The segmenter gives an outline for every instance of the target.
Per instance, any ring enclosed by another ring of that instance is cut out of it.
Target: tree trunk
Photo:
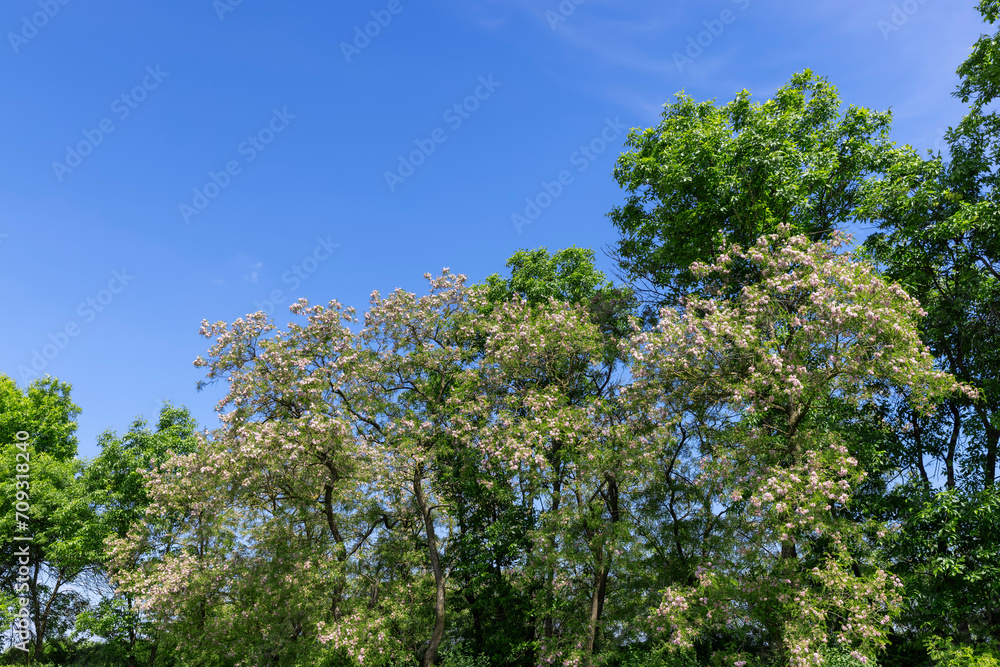
[[[439,646],[443,637],[445,618],[445,580],[439,558],[436,541],[436,535],[430,510],[422,488],[422,465],[414,467],[413,484],[414,495],[423,518],[427,537],[428,552],[435,581],[436,594],[435,605],[435,623],[429,645],[423,657],[423,667],[430,667],[433,663]]]
[[[346,566],[348,555],[346,543],[339,531],[333,509],[333,498],[334,484],[340,480],[340,474],[331,460],[323,462],[331,475],[330,480],[324,486],[323,509],[330,533],[338,547],[337,557],[340,564],[340,570],[333,594],[331,609],[334,619],[339,620],[342,615],[340,604],[347,582]]]
[[[137,641],[135,624],[131,621],[132,617],[133,601],[131,595],[127,595],[126,598],[127,602],[128,616],[130,620],[129,627],[129,642],[128,667],[136,667],[135,651],[136,641]]]
[[[949,490],[956,488],[955,462],[955,456],[962,425],[961,414],[957,405],[953,402],[949,401],[948,406],[952,414],[953,419],[952,432],[948,443],[948,447],[945,459],[946,469],[946,485]]]
[[[595,575],[595,583],[592,597],[588,633],[588,640],[586,652],[588,667],[592,664],[592,658],[596,644],[596,638],[605,599],[609,568],[607,563],[601,562]],[[610,553],[606,557],[610,561]]]
[[[983,424],[986,438],[986,451],[984,471],[984,487],[990,487],[994,485],[996,478],[996,474],[998,454],[998,448],[1000,448],[1000,429],[994,427],[986,410],[982,409],[977,406],[977,411],[981,417],[981,423]]]
[[[597,646],[596,642],[606,596],[607,586],[612,560],[612,554],[601,549],[598,553],[598,565],[595,575],[595,582],[591,605],[587,653],[587,664],[591,664],[593,654]],[[608,489],[606,494],[602,494],[610,516],[612,543],[613,545],[615,527],[622,517],[619,505],[619,488],[617,480],[613,474],[607,474]]]
[[[48,618],[53,600],[58,593],[63,582],[63,570],[59,569],[57,579],[55,584],[46,603],[44,611],[39,610],[38,615],[35,620],[36,632],[35,660],[41,660]],[[38,568],[36,565],[36,572],[35,579],[37,587],[37,580]],[[36,609],[38,608],[37,593],[36,587],[35,599],[36,597]]]
[[[135,650],[135,644],[136,640],[134,628],[130,626],[129,635],[129,644],[128,667],[136,667],[136,660],[134,652]]]
[[[552,486],[553,496],[550,512],[554,515],[558,512],[561,498],[561,468],[558,457],[560,442],[554,442],[552,453],[552,463],[555,476]],[[551,610],[554,603],[553,589],[555,572],[550,566],[547,573],[546,602],[546,614],[544,624],[544,638],[551,638],[554,633],[554,624]],[[550,553],[554,553],[556,545],[556,534],[553,530],[550,539]]]

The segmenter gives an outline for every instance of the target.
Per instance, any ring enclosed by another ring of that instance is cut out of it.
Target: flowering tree
[[[376,292],[362,329],[353,333],[354,312],[333,302],[327,307],[296,303],[291,310],[308,321],[281,332],[260,313],[231,324],[204,325],[203,334],[217,338],[209,359],[195,362],[209,368],[209,379],[227,378],[231,390],[219,406],[225,427],[202,442],[196,454],[175,457],[148,477],[153,501],[149,513],[174,512],[190,517],[176,538],[179,548],[120,578],[126,586],[143,594],[145,603],[176,636],[186,637],[185,651],[204,658],[220,645],[230,646],[233,659],[263,664],[300,647],[322,644],[361,662],[393,661],[403,654],[421,653],[424,664],[432,664],[444,635],[447,579],[438,531],[450,524],[447,505],[439,497],[439,454],[455,448],[448,433],[448,397],[476,352],[463,321],[469,316],[464,278],[446,274],[431,281],[431,294],[420,298],[400,290],[383,300]],[[424,558],[413,559],[412,542],[422,540]],[[428,607],[432,623],[428,637],[421,628]],[[141,546],[143,537],[136,535],[131,544]]]
[[[452,408],[448,405],[451,394],[463,381],[464,372],[478,354],[471,344],[475,332],[469,325],[468,291],[464,284],[464,276],[453,276],[446,271],[441,277],[430,279],[430,295],[420,298],[399,289],[383,301],[376,292],[372,298],[372,309],[365,316],[365,328],[358,334],[358,345],[367,351],[352,370],[366,398],[350,409],[362,438],[381,463],[375,470],[376,484],[384,498],[394,498],[400,512],[404,504],[417,514],[417,525],[422,529],[428,564],[433,581],[433,628],[421,662],[427,667],[433,663],[444,635],[446,612],[446,572],[443,566],[437,523],[450,520],[445,503],[438,497],[441,491],[439,458],[458,447],[450,427]]]
[[[599,643],[611,570],[609,558],[600,568],[603,526],[623,517],[616,478],[598,473],[586,482],[587,491],[571,482],[570,452],[560,440],[533,439],[552,466],[546,475],[532,478],[523,472],[521,462],[497,454],[492,442],[499,414],[516,421],[537,416],[536,410],[516,402],[528,392],[547,391],[576,405],[602,405],[613,392],[622,363],[615,340],[629,333],[627,314],[634,306],[629,291],[615,288],[594,265],[593,251],[572,247],[550,254],[545,248],[517,252],[508,260],[509,278],[495,274],[470,289],[485,300],[476,299],[482,355],[469,393],[477,396],[475,435],[463,440],[466,465],[456,477],[464,482],[455,497],[459,532],[453,555],[473,624],[466,631],[468,649],[489,655],[494,664],[510,664],[531,659],[539,640],[553,656],[552,647],[561,640],[589,655]],[[557,558],[541,559],[543,551],[572,558],[575,580],[571,596],[564,584],[556,591]],[[563,348],[550,347],[550,356],[540,363],[535,348],[544,339],[558,340],[569,335]],[[561,523],[552,518],[557,509],[565,514],[575,506],[578,520]],[[601,447],[581,434],[585,449],[593,455]],[[496,358],[513,360],[498,372]],[[603,357],[593,344],[599,341],[606,351]],[[585,637],[567,628],[585,627]],[[493,552],[495,559],[486,559],[476,553]],[[564,621],[569,608],[572,624]],[[556,640],[556,634],[573,636]]]
[[[481,329],[487,342],[465,394],[452,397],[462,408],[462,422],[458,427],[459,436],[474,443],[485,452],[487,461],[518,491],[521,504],[536,514],[523,564],[524,581],[535,587],[533,606],[537,635],[537,661],[568,665],[590,664],[598,643],[613,569],[635,532],[628,527],[631,496],[644,477],[637,450],[636,425],[631,409],[618,396],[623,379],[608,348],[614,348],[613,329],[582,304],[516,298],[495,306]]]
[[[368,474],[339,399],[325,401],[320,381],[335,382],[343,373],[339,367],[315,361],[351,339],[346,325],[353,317],[334,305],[329,309],[310,313],[312,328],[293,327],[289,334],[279,334],[261,312],[229,324],[204,325],[202,334],[217,338],[211,363],[199,359],[196,364],[210,366],[209,378],[227,378],[231,390],[219,406],[225,426],[209,437],[201,434],[196,452],[174,456],[146,476],[151,502],[146,515],[181,517],[159,540],[147,525],[136,525],[129,539],[116,543],[116,561],[133,567],[119,569],[118,584],[135,595],[185,657],[211,664],[220,657],[246,664],[267,664],[284,655],[315,650],[316,623],[326,616],[342,616],[349,558],[375,519],[364,496]],[[228,655],[219,655],[219,647],[225,647]]]
[[[451,571],[464,566],[448,555],[460,542],[471,515],[458,507],[479,502],[513,504],[511,516],[541,513],[517,562],[520,593],[534,600],[530,616],[538,622],[538,641],[519,650],[575,664],[594,653],[612,564],[628,531],[621,528],[631,478],[628,421],[605,363],[614,347],[588,309],[561,302],[497,301],[448,272],[430,280],[430,294],[421,297],[399,290],[383,300],[376,292],[359,331],[351,309],[295,303],[291,311],[307,319],[282,333],[260,313],[230,324],[204,325],[203,334],[217,339],[206,365],[211,379],[226,378],[231,389],[220,405],[225,428],[202,438],[196,453],[174,456],[149,475],[150,514],[185,517],[170,535],[171,549],[152,550],[148,526],[118,544],[120,584],[137,595],[189,658],[205,660],[224,645],[232,662],[266,664],[294,651],[335,652],[364,664],[392,663],[416,655],[429,666],[440,648],[456,589],[450,582]],[[486,489],[475,494],[456,480],[469,476]]]
[[[679,312],[664,308],[656,331],[638,334],[630,343],[636,381],[628,392],[661,396],[661,430],[673,431],[683,416],[663,415],[662,404],[682,405],[698,418],[702,459],[699,484],[714,495],[703,511],[728,522],[728,543],[705,556],[691,585],[668,588],[650,623],[655,631],[668,632],[674,645],[689,647],[700,633],[711,628],[763,628],[777,653],[793,665],[821,664],[821,650],[831,637],[865,659],[884,644],[888,625],[899,604],[898,582],[871,560],[868,539],[882,535],[880,527],[855,524],[844,510],[863,475],[828,416],[842,400],[861,406],[872,400],[872,379],[883,379],[907,388],[915,406],[927,411],[935,399],[954,391],[975,392],[936,369],[917,332],[920,305],[896,285],[880,280],[871,268],[836,250],[845,242],[838,234],[828,243],[812,243],[783,227],[750,247],[728,246],[711,265],[695,263],[691,271],[717,294],[732,294],[734,267],[749,268],[761,279],[728,298],[687,298]]]

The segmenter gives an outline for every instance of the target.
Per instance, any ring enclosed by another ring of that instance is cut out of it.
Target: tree
[[[99,436],[101,454],[86,466],[85,480],[94,510],[100,518],[102,539],[126,539],[131,531],[140,527],[145,528],[150,539],[163,539],[168,531],[179,523],[177,517],[163,516],[147,518],[146,513],[150,500],[143,473],[152,471],[174,454],[183,455],[192,453],[195,448],[195,422],[186,408],[177,408],[167,403],[161,408],[155,431],[150,430],[145,419],[137,418],[124,436],[120,437],[110,430]],[[135,561],[127,563],[110,561],[110,550],[103,552],[100,575],[102,598],[97,605],[81,614],[76,621],[77,631],[103,637],[108,645],[113,645],[130,667],[135,667],[139,649],[149,649],[149,667],[155,664],[158,646],[155,625],[140,615],[135,604],[135,596],[130,593],[117,594],[109,583],[118,575],[117,568],[139,566]],[[110,652],[111,648],[106,646],[103,651]],[[169,540],[164,548],[169,551]]]
[[[714,257],[723,241],[748,246],[783,223],[817,241],[854,220],[868,184],[900,159],[888,135],[890,114],[852,106],[843,111],[835,86],[808,70],[796,75],[764,103],[752,102],[748,90],[741,91],[733,101],[721,107],[679,93],[675,103],[666,105],[659,126],[630,133],[626,144],[631,150],[619,157],[613,177],[627,193],[626,202],[608,214],[621,236],[613,252],[628,283],[643,286],[639,291],[652,319],[662,305],[677,305],[681,297],[700,286],[689,266]],[[747,274],[742,282],[753,282],[753,276]],[[738,272],[750,267],[733,267]]]
[[[602,617],[612,556],[617,546],[616,524],[621,518],[617,491],[626,471],[613,450],[628,430],[614,419],[613,379],[603,374],[602,362],[607,344],[583,307],[553,301],[534,307],[526,301],[502,303],[483,324],[488,343],[472,380],[454,400],[462,405],[461,439],[481,449],[500,474],[493,477],[519,492],[523,506],[535,509],[537,518],[529,536],[531,541],[523,566],[526,580],[536,582],[535,609],[538,660],[575,656],[589,663]]]
[[[491,408],[520,423],[518,429],[542,428],[538,423],[552,417],[558,422],[579,409],[580,432],[552,437],[549,442],[532,438],[550,467],[537,469],[518,459],[509,460],[502,477],[533,491],[521,500],[525,512],[537,507],[533,534],[544,537],[544,544],[532,545],[524,565],[543,577],[535,584],[545,594],[536,601],[536,635],[547,648],[547,656],[575,655],[589,665],[593,660],[612,659],[619,642],[633,640],[635,610],[641,608],[643,595],[627,594],[646,573],[628,553],[640,550],[635,542],[635,506],[648,479],[630,466],[638,425],[630,421],[637,412],[617,398],[628,370],[619,344],[632,334],[631,321],[637,303],[631,289],[615,287],[594,265],[592,251],[574,247],[550,254],[544,249],[517,252],[507,261],[511,277],[490,276],[485,283],[485,294],[492,307],[505,311],[509,329],[519,331],[515,340],[505,333],[492,336],[489,346],[504,345],[506,349],[490,353],[519,360],[521,364],[505,366],[502,374],[490,369],[490,384],[481,394],[516,397]],[[575,349],[554,349],[541,365],[534,351],[536,338],[558,337],[549,322],[553,317],[574,323]],[[547,415],[528,400],[532,391],[565,401],[563,418]],[[559,572],[554,562],[572,562],[575,572]],[[562,628],[557,630],[557,608],[562,605]],[[550,562],[540,561],[533,555],[544,553]],[[586,628],[583,637],[573,626]]]
[[[587,482],[589,501],[582,503],[583,493],[568,495],[567,459],[562,443],[555,442],[546,454],[554,466],[543,487],[507,467],[488,474],[490,467],[480,446],[466,444],[466,459],[476,462],[464,470],[481,472],[466,476],[459,495],[478,502],[461,504],[472,521],[459,518],[464,556],[476,552],[497,552],[497,525],[505,525],[507,539],[500,551],[510,554],[506,566],[511,574],[504,578],[500,573],[502,561],[470,557],[461,570],[466,577],[490,582],[504,591],[502,600],[518,600],[521,627],[528,630],[517,640],[509,636],[507,651],[496,645],[489,653],[495,664],[512,664],[515,647],[536,644],[536,636],[553,645],[556,568],[545,565],[540,579],[516,593],[511,583],[532,564],[531,556],[545,548],[552,550],[560,538],[552,527],[560,508],[575,504],[578,545],[602,563],[589,563],[591,581],[582,587],[590,598],[585,610],[588,635],[584,642],[587,659],[594,651],[604,620],[611,559],[603,542],[602,521],[614,523],[623,517],[618,481],[611,472]],[[542,335],[546,320],[561,311],[561,304],[582,308],[602,339],[600,353],[585,347],[578,352],[589,362],[527,370],[494,378],[507,386],[481,387],[481,392],[515,393],[558,387],[560,392],[572,387],[572,402],[602,401],[614,394],[617,381],[613,378],[624,366],[617,341],[631,334],[628,317],[636,305],[629,290],[616,288],[595,266],[592,250],[570,247],[551,254],[545,249],[520,250],[508,259],[509,277],[492,274],[482,284],[471,287],[486,299],[482,312],[504,317],[510,327],[522,328],[530,321],[524,336]],[[495,497],[490,523],[483,523],[484,482]],[[486,634],[488,623],[474,610],[475,635]],[[545,532],[548,543],[537,550],[527,535]],[[509,633],[511,609],[498,609],[491,615],[502,620]],[[492,590],[484,587],[475,598],[501,600]],[[483,352],[495,344],[496,334],[485,336],[481,343]],[[506,407],[527,416],[531,409]],[[529,593],[536,602],[525,605]],[[512,302],[523,304],[509,312]],[[521,553],[510,553],[514,547],[520,547]],[[547,503],[547,508],[539,509],[539,502]],[[542,524],[551,524],[542,532]]]
[[[80,587],[100,560],[100,536],[82,479],[83,465],[76,459],[59,460],[30,446],[30,439],[22,452],[15,444],[4,445],[0,452],[0,510],[4,511],[0,523],[0,534],[11,556],[7,570],[8,590],[18,598],[27,599],[31,616],[34,659],[41,659],[45,643],[60,637],[73,628],[75,617],[89,604]],[[14,502],[20,498],[28,505],[24,526],[19,523]],[[30,536],[31,541],[19,541],[14,538]],[[19,567],[26,561],[26,574]],[[27,478],[17,476],[25,469]]]
[[[292,311],[307,318],[308,323],[281,334],[260,313],[230,325],[205,323],[203,334],[217,338],[208,362],[210,378],[227,377],[232,384],[222,429],[190,455],[172,457],[166,464],[181,474],[158,471],[150,475],[151,511],[178,511],[190,517],[178,532],[179,551],[152,561],[141,575],[122,574],[122,580],[177,634],[197,629],[191,655],[207,656],[217,642],[253,633],[261,642],[241,641],[229,657],[271,664],[288,651],[322,651],[321,644],[360,660],[367,654],[391,661],[407,649],[420,654],[425,665],[431,664],[444,637],[447,586],[439,524],[451,522],[440,497],[438,454],[449,446],[447,393],[471,353],[462,325],[466,292],[458,278],[447,275],[433,281],[431,294],[420,299],[399,290],[384,301],[375,293],[362,331],[352,334],[353,312],[332,301],[328,308],[297,302]],[[430,593],[431,630],[426,638],[418,624],[428,609],[423,593]],[[242,609],[281,608],[273,618],[246,615]],[[422,542],[422,557],[414,560],[413,541]],[[187,583],[178,591],[178,577]]]
[[[709,417],[702,420],[700,485],[713,488],[713,502],[703,510],[712,517],[730,514],[729,541],[699,564],[696,586],[669,587],[650,623],[678,646],[688,646],[711,628],[763,627],[777,655],[794,665],[823,664],[822,652],[830,638],[866,658],[882,646],[899,603],[898,582],[879,566],[869,545],[886,531],[876,524],[858,525],[845,510],[864,473],[823,414],[846,400],[860,407],[874,400],[871,378],[888,380],[908,389],[913,407],[927,412],[936,398],[958,391],[975,398],[975,391],[936,369],[918,334],[919,304],[897,285],[882,281],[870,267],[836,251],[843,240],[835,233],[829,243],[813,243],[784,225],[749,248],[728,245],[713,264],[694,263],[691,273],[713,291],[714,298],[687,297],[681,314],[664,307],[657,330],[638,335],[631,345],[638,383],[628,391],[670,397]],[[732,296],[739,266],[749,266],[761,279]]]
[[[918,646],[927,633],[951,636],[964,643],[1000,639],[1000,577],[991,565],[999,547],[991,527],[999,520],[1000,496],[996,485],[1000,430],[1000,219],[997,197],[1000,119],[991,107],[998,94],[997,35],[982,35],[958,71],[960,82],[955,95],[971,106],[965,117],[946,134],[951,160],[932,155],[925,159],[910,149],[874,188],[861,217],[877,222],[878,230],[864,242],[864,255],[918,300],[929,314],[922,322],[920,334],[942,369],[980,390],[975,400],[960,393],[947,397],[938,415],[929,419],[904,408],[897,412],[899,423],[910,425],[896,434],[906,464],[898,467],[903,480],[883,509],[906,527],[889,552],[907,583],[908,608],[904,625]],[[995,23],[999,6],[995,0],[983,0],[978,7],[988,23]],[[976,540],[967,539],[975,525]],[[933,472],[940,465],[940,479]]]
[[[71,386],[52,378],[38,379],[22,391],[10,377],[0,375],[0,491],[2,495],[0,525],[5,566],[2,573],[2,587],[10,603],[23,598],[30,604],[35,659],[40,658],[46,641],[60,636],[73,627],[74,616],[86,606],[86,600],[77,587],[93,568],[100,547],[86,491],[79,478],[84,466],[76,459],[75,419],[80,410],[70,399]],[[25,503],[27,520],[22,526],[15,510],[17,503]],[[27,536],[31,541],[17,540]]]
[[[269,338],[275,327],[260,313],[227,325],[204,323],[202,334],[217,337],[209,378],[230,377],[233,388],[222,407],[224,426],[213,433],[197,436],[197,447],[188,452],[174,452],[165,462],[144,474],[150,501],[146,516],[177,517],[164,533],[154,522],[133,527],[127,538],[114,541],[113,563],[118,584],[157,625],[162,640],[176,645],[178,656],[208,664],[230,664],[240,661],[263,665],[297,657],[306,662],[316,650],[317,622],[345,616],[351,590],[345,590],[349,560],[364,544],[367,514],[365,466],[333,405],[326,411],[316,400],[324,395],[314,382],[309,391],[295,383],[311,374],[297,363],[310,357],[322,359],[337,339],[293,339]],[[350,333],[339,325],[342,312],[330,309],[323,320],[329,335]],[[335,377],[335,370],[325,367],[328,381]]]
[[[33,445],[37,451],[46,453],[59,460],[66,460],[76,456],[78,443],[75,434],[77,426],[76,421],[81,409],[70,399],[71,386],[50,377],[36,379],[25,390],[21,390],[13,379],[0,373],[0,443],[12,444],[18,431],[31,433]]]

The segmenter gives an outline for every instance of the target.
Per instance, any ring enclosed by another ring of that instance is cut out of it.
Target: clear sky
[[[114,3],[95,0],[6,0],[0,10],[0,66],[5,100],[0,110],[0,285],[6,322],[0,330],[0,370],[23,384],[46,373],[72,384],[80,414],[80,455],[95,456],[97,434],[109,428],[122,432],[138,414],[154,420],[163,399],[188,406],[202,425],[213,427],[220,388],[195,391],[204,373],[191,364],[211,343],[197,334],[202,319],[231,321],[251,311],[273,308],[281,326],[288,321],[287,305],[300,296],[320,303],[335,299],[364,311],[371,291],[425,291],[423,274],[447,267],[476,281],[504,269],[505,260],[519,248],[583,246],[597,250],[599,266],[610,274],[613,266],[600,250],[618,238],[606,215],[624,197],[610,175],[629,128],[651,127],[677,91],[724,103],[745,87],[762,102],[795,73],[809,67],[838,86],[845,103],[894,112],[893,138],[921,149],[942,147],[941,134],[962,117],[954,71],[985,27],[971,0],[688,0],[627,2],[604,0],[368,0],[361,2],[202,0]],[[528,199],[547,204],[529,224],[516,226],[510,216],[525,213]],[[559,190],[553,183],[564,170],[573,178]]]

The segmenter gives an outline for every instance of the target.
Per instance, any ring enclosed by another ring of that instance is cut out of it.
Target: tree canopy
[[[724,242],[751,246],[761,235],[773,233],[781,223],[818,241],[853,221],[864,201],[867,185],[885,173],[902,158],[889,136],[890,114],[853,106],[843,109],[836,87],[807,70],[796,75],[765,102],[752,101],[750,92],[744,89],[732,101],[720,106],[679,93],[675,102],[665,105],[659,126],[630,132],[625,145],[629,149],[617,162],[613,177],[626,192],[626,201],[608,214],[621,238],[612,250],[626,281],[638,285],[644,302],[654,310],[663,305],[677,305],[679,298],[700,284],[688,268],[696,261],[710,261]]]
[[[165,404],[153,424],[137,416],[124,433],[105,431],[94,460],[79,459],[71,386],[48,376],[23,388],[0,374],[0,529],[3,539],[0,604],[7,626],[5,663],[234,667],[241,666],[647,667],[996,666],[1000,639],[1000,310],[998,34],[981,36],[960,68],[956,94],[969,111],[947,134],[948,154],[925,154],[890,141],[890,114],[842,104],[834,86],[806,69],[762,102],[744,90],[724,106],[680,93],[654,128],[632,130],[614,172],[625,199],[609,215],[621,239],[611,251],[624,284],[607,279],[586,247],[519,249],[499,272],[474,285],[455,273],[427,274],[427,292],[373,293],[364,315],[338,302],[295,302],[284,330],[263,312],[201,326],[209,351],[194,364],[228,387],[215,428],[200,431],[186,408]],[[875,229],[859,248],[852,246],[847,230],[860,222]],[[1000,18],[1000,0],[981,0],[979,10],[991,26]]]

